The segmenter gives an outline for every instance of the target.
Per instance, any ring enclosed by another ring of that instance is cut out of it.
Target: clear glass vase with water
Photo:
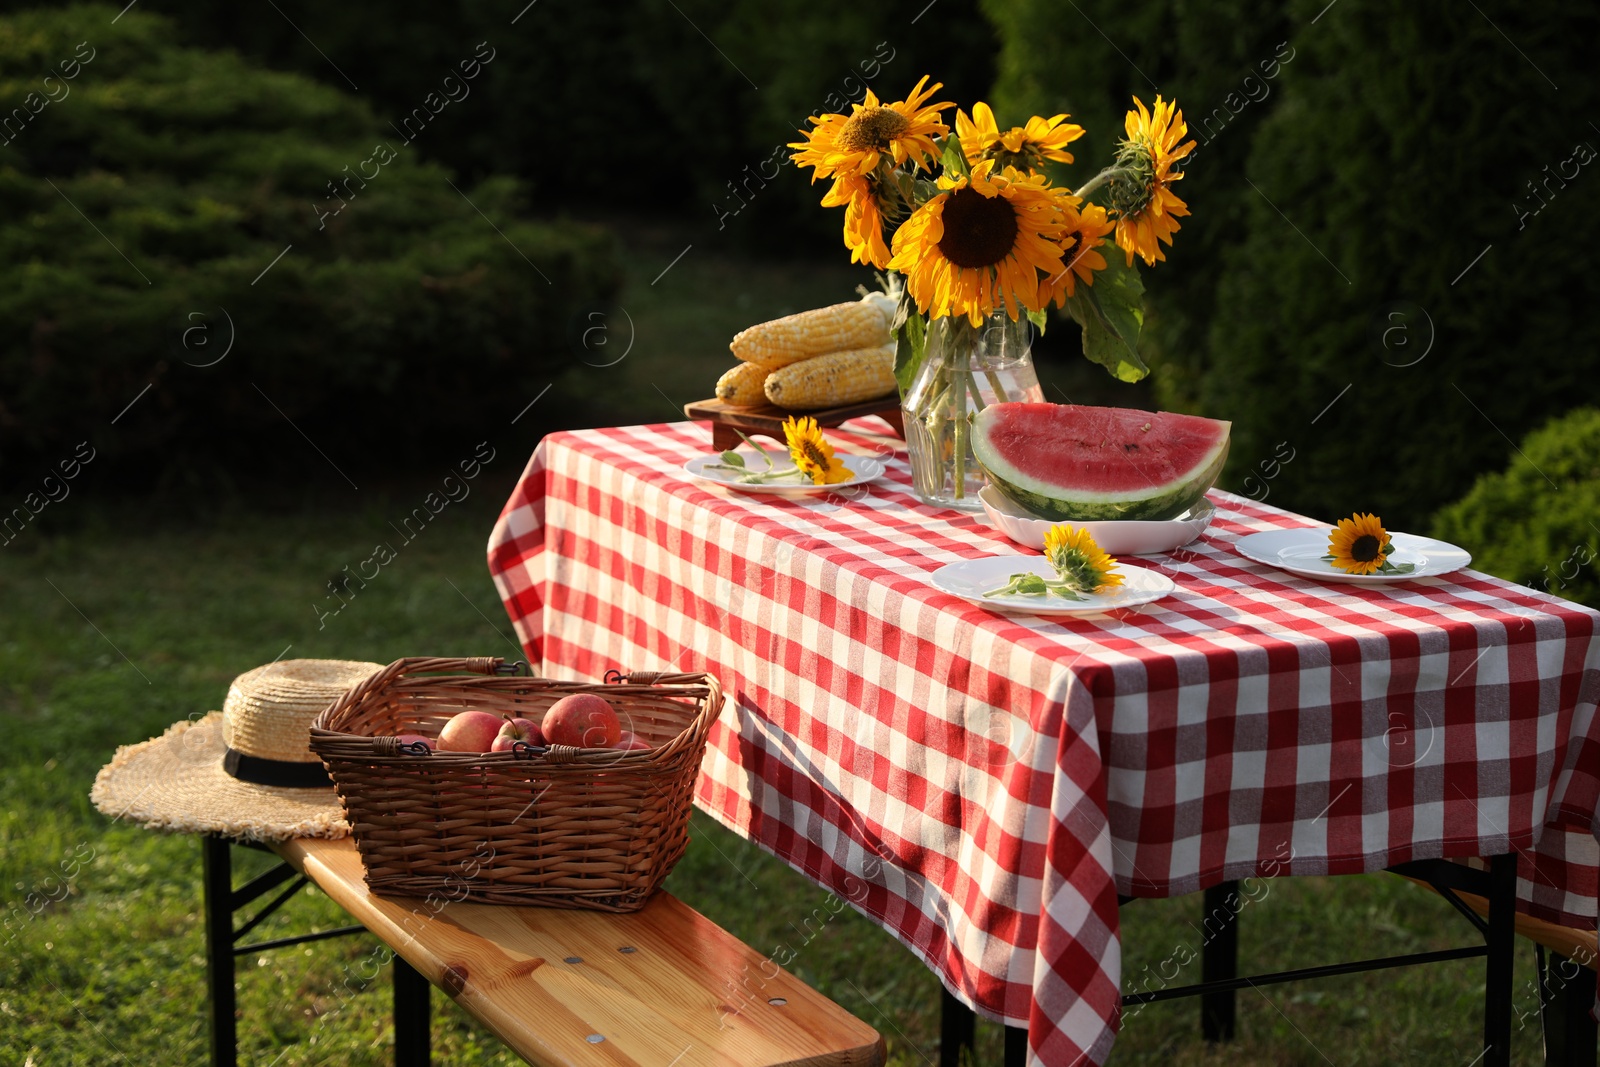
[[[975,328],[964,318],[943,317],[929,322],[926,356],[901,404],[915,494],[930,505],[973,511],[982,510],[977,494],[985,479],[972,454],[972,428],[978,412],[991,403],[1015,401],[1039,402],[1044,399],[1030,356],[1032,328],[1026,318],[1012,320],[1002,310]]]

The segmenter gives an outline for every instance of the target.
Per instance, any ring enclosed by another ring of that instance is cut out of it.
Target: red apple
[[[495,737],[503,723],[501,718],[490,713],[481,711],[464,711],[457,714],[448,721],[441,730],[438,739],[438,749],[443,751],[483,753],[490,751]]]
[[[614,746],[621,737],[620,721],[609,702],[595,694],[575,694],[561,699],[551,706],[543,718],[543,733],[550,743],[589,748],[605,748]]]
[[[413,733],[407,733],[396,736],[402,745],[420,743],[426,746],[429,751],[434,751],[437,747],[435,740],[424,735]]]
[[[639,750],[644,751],[651,750],[655,747],[630,730],[623,730],[618,741],[610,747],[623,751]]]
[[[532,746],[543,746],[545,742],[542,732],[538,724],[525,718],[511,718],[504,721],[493,742],[491,751],[496,752],[512,751],[514,744],[519,741]]]

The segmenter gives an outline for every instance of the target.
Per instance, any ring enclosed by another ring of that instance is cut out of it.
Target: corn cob
[[[737,334],[730,344],[730,350],[741,360],[774,369],[808,358],[841,351],[862,349],[887,343],[891,336],[891,324],[895,310],[894,301],[884,293],[874,293],[860,300],[802,312],[753,326]]]
[[[897,387],[894,375],[895,346],[889,345],[841,351],[800,361],[773,371],[767,376],[764,386],[765,395],[772,403],[788,409],[801,410],[847,404],[891,393]]]
[[[749,363],[740,363],[723,374],[717,382],[716,397],[729,405],[749,407],[766,403],[763,385],[770,372],[766,366]]]

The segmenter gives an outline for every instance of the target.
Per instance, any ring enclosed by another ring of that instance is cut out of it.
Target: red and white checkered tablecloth
[[[1027,1028],[1036,1063],[1105,1062],[1118,1024],[1122,977],[1117,895],[1185,894],[1229,879],[1364,872],[1411,859],[1519,853],[1519,907],[1542,919],[1594,929],[1600,892],[1600,613],[1474,572],[1388,585],[1321,584],[1244,559],[1231,544],[1245,532],[1317,525],[1307,518],[1214,490],[1217,517],[1202,540],[1167,556],[1123,559],[1124,567],[1158,567],[1177,581],[1176,593],[1137,610],[1084,618],[996,614],[935,590],[928,574],[948,561],[1024,551],[975,517],[918,504],[903,452],[891,458],[885,480],[849,492],[799,498],[746,494],[691,480],[681,466],[710,448],[706,425],[685,423],[552,434],[539,445],[489,540],[489,568],[530,658],[551,675],[599,679],[608,668],[706,670],[722,678],[731,700],[712,734],[696,801],[705,810],[857,907],[913,950],[958,997],[989,1018]],[[860,424],[829,435],[844,452],[885,450]],[[771,952],[780,965],[805,952],[800,938]]]

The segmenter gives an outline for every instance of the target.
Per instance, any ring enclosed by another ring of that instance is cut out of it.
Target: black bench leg
[[[225,838],[202,834],[202,873],[210,1020],[210,1050],[212,1067],[236,1067],[236,1039],[231,864],[230,844]]]
[[[1483,1031],[1484,1053],[1481,1061],[1485,1067],[1509,1067],[1510,1062],[1516,874],[1517,870],[1515,852],[1491,858],[1490,863],[1490,885]]]
[[[966,1049],[969,1059],[975,1056],[976,1016],[974,1012],[941,985],[940,1055],[939,1060],[940,1067],[960,1067],[962,1048]]]
[[[1005,1026],[1004,1031],[1004,1067],[1027,1067],[1028,1053],[1028,1030],[1024,1027],[1015,1027]]]
[[[1229,903],[1229,897],[1238,902],[1238,881],[1228,881],[1203,891],[1203,909],[1202,980],[1206,982],[1228,980],[1237,977],[1238,940],[1238,914]],[[1236,1014],[1235,990],[1202,993],[1200,997],[1203,1037],[1208,1042],[1230,1041],[1235,1037]]]
[[[1545,1062],[1552,1067],[1594,1067],[1597,1055],[1597,1028],[1590,1014],[1596,996],[1596,975],[1594,971],[1557,953],[1541,953],[1541,1019],[1544,1036]]]
[[[396,955],[392,963],[393,999],[395,1026],[395,1067],[429,1067],[431,1060],[430,1006],[429,1001],[430,986],[428,981],[424,978],[401,957]]]

